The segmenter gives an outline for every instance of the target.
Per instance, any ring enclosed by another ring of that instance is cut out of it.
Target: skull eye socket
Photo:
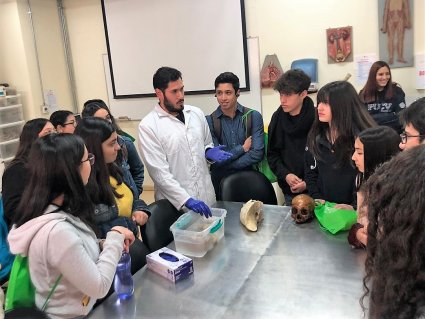
[[[307,210],[303,208],[302,210],[301,208],[301,214],[305,216],[308,215],[308,211]]]
[[[298,213],[297,209],[294,207],[292,207],[292,215],[294,215]]]

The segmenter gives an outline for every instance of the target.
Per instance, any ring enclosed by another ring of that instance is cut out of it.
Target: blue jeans
[[[291,204],[293,197],[292,195],[284,194],[285,204],[285,206],[291,206]]]

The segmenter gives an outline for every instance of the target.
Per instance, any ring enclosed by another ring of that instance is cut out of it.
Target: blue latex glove
[[[212,216],[210,209],[203,201],[197,200],[193,198],[190,198],[186,201],[185,205],[187,208],[208,218]]]
[[[233,154],[226,151],[221,150],[227,146],[225,145],[218,145],[218,146],[211,148],[206,151],[206,158],[209,159],[209,160],[217,163],[227,160],[233,156]]]

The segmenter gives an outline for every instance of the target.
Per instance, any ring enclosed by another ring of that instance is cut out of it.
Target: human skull
[[[258,223],[262,221],[263,219],[263,212],[262,210],[263,204],[261,201],[253,200],[249,200],[248,202],[243,205],[241,210],[240,213],[240,220],[241,222],[248,230],[253,231],[257,231],[258,227]]]
[[[303,194],[295,196],[292,200],[292,211],[291,216],[297,224],[305,223],[310,221],[313,219],[314,215],[315,202],[314,201],[310,196]]]

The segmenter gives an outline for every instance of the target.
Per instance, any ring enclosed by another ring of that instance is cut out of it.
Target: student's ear
[[[300,95],[303,99],[304,98],[306,97],[308,93],[307,90],[305,90],[301,92]]]
[[[237,96],[235,97],[239,97],[240,95],[240,91],[238,88],[238,90],[235,95]]]

